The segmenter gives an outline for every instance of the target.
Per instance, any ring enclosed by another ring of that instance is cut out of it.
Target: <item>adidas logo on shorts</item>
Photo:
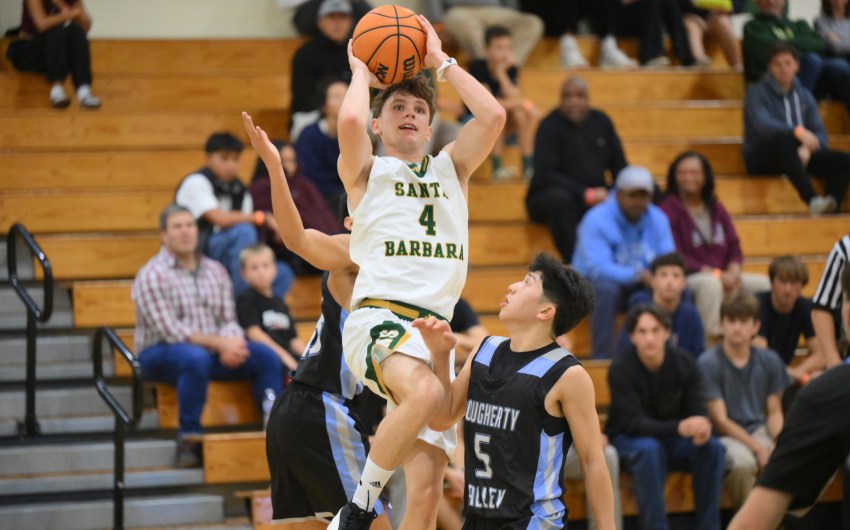
[[[370,482],[370,484],[372,487],[379,488],[381,487],[381,482],[379,481],[372,481],[374,482]]]

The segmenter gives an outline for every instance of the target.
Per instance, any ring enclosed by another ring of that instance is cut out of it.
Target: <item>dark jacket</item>
[[[558,108],[543,119],[538,128],[535,141],[534,172],[528,194],[544,192],[553,188],[562,188],[572,191],[576,197],[582,198],[587,187],[606,187],[605,170],[610,172],[612,180],[627,164],[621,141],[610,118],[601,111],[591,109],[583,122],[579,124],[575,124],[567,119]]]
[[[327,81],[340,79],[349,82],[351,78],[351,74],[347,52],[347,42],[341,44],[333,42],[321,33],[312,37],[302,46],[296,52],[292,59],[291,78],[291,113],[306,112],[320,108],[323,101],[324,94],[320,94],[321,84]]]
[[[691,355],[669,346],[665,347],[665,359],[658,371],[654,373],[649,372],[640,360],[633,346],[614,360],[609,369],[608,378],[611,396],[611,403],[605,433],[610,437],[620,434],[661,438],[678,436],[678,425],[680,421],[691,416],[707,414],[703,382],[696,363]]]
[[[744,134],[743,153],[746,158],[760,141],[769,141],[778,134],[791,134],[796,126],[801,125],[816,134],[823,148],[828,147],[828,137],[819,113],[817,103],[812,93],[803,86],[799,79],[795,79],[790,91],[785,93],[769,72],[764,74],[761,80],[747,89],[744,104]]]

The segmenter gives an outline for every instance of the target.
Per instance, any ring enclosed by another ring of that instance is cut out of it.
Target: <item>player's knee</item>
[[[443,386],[434,374],[430,374],[428,377],[424,377],[418,380],[416,384],[417,388],[415,395],[415,401],[419,401],[423,409],[429,410],[431,414],[435,413],[443,399],[445,394]]]

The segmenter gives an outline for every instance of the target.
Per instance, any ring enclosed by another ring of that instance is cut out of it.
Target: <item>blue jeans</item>
[[[798,77],[802,84],[817,97],[829,96],[840,101],[850,110],[850,62],[844,58],[830,57],[823,57],[814,52],[806,52],[801,58]]]
[[[205,254],[211,258],[223,264],[228,270],[231,276],[236,297],[249,287],[241,275],[241,267],[239,255],[243,249],[258,242],[256,229],[253,225],[246,223],[239,223],[211,234],[206,245]],[[294,278],[294,272],[288,264],[277,261],[277,274],[272,287],[273,292],[276,297],[283,298],[289,289]]]
[[[643,288],[641,283],[622,284],[606,279],[595,279],[591,281],[595,298],[595,307],[590,317],[592,348],[592,359],[606,359],[614,357],[616,338],[614,330],[617,313],[626,309],[626,301],[635,293]]]
[[[283,387],[284,368],[280,359],[272,349],[263,344],[248,342],[249,356],[243,364],[233,370],[222,365],[218,356],[199,346],[187,343],[166,344],[162,343],[146,348],[139,355],[143,379],[169,384],[176,387],[177,391],[179,414],[179,432],[182,434],[202,432],[200,417],[206,401],[208,381],[213,380],[252,380],[254,397],[260,411],[265,389],[271,389],[279,396]]]
[[[664,500],[665,482],[668,469],[692,473],[692,485],[695,502],[694,528],[698,530],[720,530],[720,499],[724,470],[724,448],[714,436],[702,446],[695,446],[690,439],[679,437],[661,439],[652,437],[631,437],[621,433],[610,440],[618,451],[624,471],[631,473],[634,494],[639,508],[638,518],[642,530],[667,530],[668,522]]]

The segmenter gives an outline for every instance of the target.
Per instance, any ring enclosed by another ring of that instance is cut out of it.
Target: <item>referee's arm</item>
[[[828,369],[842,363],[836,339],[835,323],[833,314],[840,304],[842,295],[840,279],[846,263],[850,254],[850,234],[840,239],[834,246],[827,259],[827,264],[816,291],[813,301],[814,305],[811,315],[812,322],[817,340],[820,344],[823,358]]]

